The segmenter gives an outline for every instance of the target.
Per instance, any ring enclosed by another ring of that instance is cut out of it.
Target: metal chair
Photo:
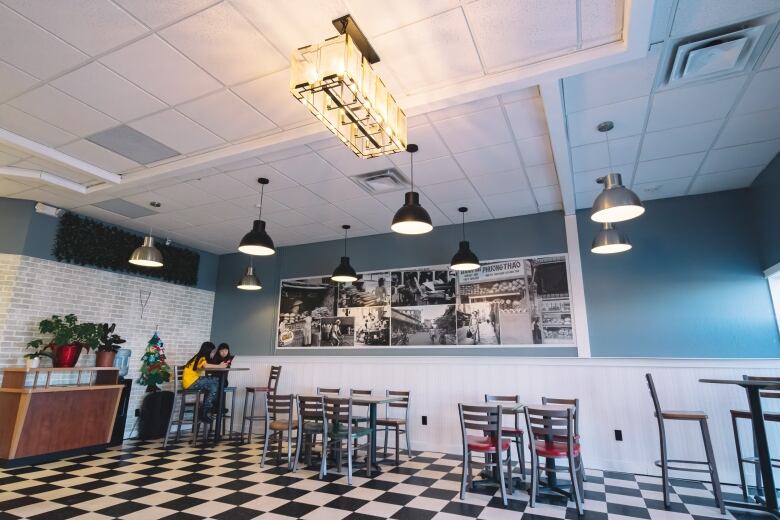
[[[267,392],[264,393],[265,415],[265,427],[263,451],[261,461],[261,467],[264,467],[266,457],[270,447],[276,438],[276,458],[277,464],[281,464],[281,453],[284,440],[284,433],[287,432],[287,455],[288,469],[293,470],[292,448],[292,431],[298,427],[294,424],[293,413],[293,403],[294,397],[292,394],[286,395],[271,394]]]
[[[386,390],[386,397],[395,396],[402,397],[402,400],[385,404],[385,418],[377,420],[377,427],[384,427],[384,446],[383,457],[387,457],[389,430],[393,428],[395,435],[395,464],[397,467],[400,463],[400,435],[404,434],[406,442],[406,448],[409,458],[412,458],[409,435],[409,412],[410,392],[406,391],[396,391]],[[397,407],[404,410],[402,418],[394,417],[390,417],[390,412]]]
[[[502,464],[503,453],[507,452],[507,472],[509,476],[509,491],[511,495],[511,473],[512,461],[510,440],[503,437],[502,428],[502,405],[488,406],[475,406],[459,403],[458,405],[463,445],[463,468],[460,498],[465,501],[465,495],[468,484],[473,485],[471,456],[474,452],[493,455],[492,462],[485,456],[485,466],[495,468],[498,474],[503,505],[507,507],[507,492]],[[468,435],[469,430],[479,431],[479,435]]]
[[[329,388],[317,387],[317,395],[323,395],[336,396],[340,395],[341,388]]]
[[[521,474],[521,479],[525,481],[525,463],[524,440],[524,431],[521,427],[520,422],[521,411],[513,414],[514,421],[514,425],[509,427],[505,426],[502,427],[502,435],[514,442]],[[505,396],[485,394],[485,403],[505,403],[520,404],[520,395],[509,395]]]
[[[529,442],[529,448],[531,455],[531,476],[530,507],[535,507],[536,503],[541,470],[549,474],[561,471],[568,471],[571,481],[571,490],[567,492],[561,489],[554,489],[566,495],[576,504],[578,512],[581,516],[584,512],[584,500],[582,484],[582,469],[578,463],[579,459],[580,447],[575,441],[574,422],[574,407],[561,407],[546,405],[525,407],[525,419]],[[556,459],[563,458],[567,459],[568,468],[560,469],[539,463],[539,457],[547,459]]]
[[[298,417],[296,449],[292,472],[297,471],[297,466],[300,459],[302,446],[305,450],[304,455],[305,461],[307,466],[311,464],[311,455],[313,446],[316,442],[317,435],[322,434],[326,439],[327,431],[327,420],[325,415],[324,400],[323,396],[310,397],[302,396],[298,396],[297,401]],[[326,461],[323,456],[321,463],[320,474],[324,474]]]
[[[725,506],[723,501],[722,492],[708,428],[708,418],[704,412],[696,411],[662,411],[651,373],[647,373],[646,378],[653,402],[659,430],[661,458],[654,464],[662,469],[663,494],[665,507],[670,508],[669,470],[690,472],[709,473],[711,478],[716,504],[720,509],[722,514],[725,514]],[[699,461],[675,459],[668,459],[664,420],[687,421],[694,421],[699,423],[707,461]],[[670,466],[669,463],[677,464],[704,465],[706,469]]]
[[[246,387],[246,394],[244,402],[242,418],[242,424],[240,436],[240,440],[243,444],[246,424],[249,423],[247,438],[248,443],[251,439],[253,425],[255,421],[261,421],[265,420],[265,414],[261,415],[254,415],[255,405],[255,401],[257,393],[265,393],[276,394],[282,366],[271,366],[267,387]],[[249,398],[251,394],[251,405]]]
[[[373,461],[371,451],[372,432],[370,427],[359,427],[354,424],[352,412],[352,398],[347,398],[324,396],[324,408],[326,421],[324,425],[322,459],[326,462],[329,449],[335,451],[338,472],[341,472],[342,453],[345,448],[347,452],[347,476],[348,484],[352,486],[352,464],[354,453],[360,448],[365,448],[367,453],[366,464],[367,475],[370,479]],[[324,478],[327,474],[327,465],[324,461],[321,467],[320,478]],[[359,445],[353,441],[362,437],[366,437],[366,443]]]
[[[748,488],[744,471],[744,464],[753,464],[755,469],[756,489],[758,495],[762,495],[763,491],[759,461],[757,452],[753,457],[743,457],[738,428],[738,419],[744,419],[752,421],[752,416],[749,410],[731,410],[730,412],[736,448],[738,465],[741,485],[744,499],[748,501]],[[780,399],[780,386],[778,389],[765,390],[760,392],[761,398]],[[780,413],[774,412],[764,412],[764,421],[776,422],[780,422]],[[776,377],[754,376],[743,375],[743,379],[747,380],[764,381],[773,381],[779,379]],[[773,458],[771,460],[773,468],[780,468],[780,459]]]
[[[545,406],[549,404],[556,405],[560,405],[573,406],[574,408],[573,412],[574,420],[574,438],[576,444],[581,445],[579,425],[579,418],[580,412],[579,399],[577,398],[571,399],[542,397],[542,402]],[[578,464],[582,471],[581,477],[583,481],[587,482],[587,477],[585,473],[581,455],[581,452],[578,456]]]
[[[193,434],[193,443],[197,437],[198,425],[199,393],[197,390],[185,390],[182,386],[182,375],[184,367],[174,366],[173,391],[173,407],[169,418],[168,425],[162,447],[167,449],[171,433],[171,429],[173,425],[177,426],[175,437],[175,442],[179,441],[182,426],[186,424],[191,425],[191,430]],[[186,413],[191,413],[189,420],[186,420]],[[178,419],[174,419],[177,415],[178,411]],[[177,401],[179,405],[177,410]]]

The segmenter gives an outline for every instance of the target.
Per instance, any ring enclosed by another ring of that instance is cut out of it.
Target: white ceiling
[[[288,59],[293,49],[337,34],[330,21],[350,12],[383,58],[375,67],[410,116],[409,141],[421,145],[415,160],[415,182],[436,225],[459,222],[458,206],[469,206],[469,220],[481,220],[589,205],[596,191],[594,179],[606,171],[606,148],[594,125],[609,118],[617,124],[610,136],[613,160],[627,181],[646,199],[745,187],[780,148],[779,115],[780,44],[776,43],[752,72],[719,81],[661,91],[655,88],[656,69],[667,39],[778,10],[776,1],[743,1],[739,8],[710,0],[657,0],[653,18],[648,3],[617,0],[440,0],[425,2],[350,0],[320,0],[316,2],[104,0],[53,3],[46,0],[0,0],[0,128],[34,142],[34,146],[11,145],[0,136],[0,164],[47,171],[89,187],[103,182],[52,150],[122,176],[122,182],[85,195],[30,179],[0,176],[0,195],[39,200],[137,230],[155,229],[155,234],[216,253],[232,252],[256,215],[258,176],[270,178],[262,213],[278,246],[340,238],[340,225],[351,223],[354,236],[387,232],[393,212],[402,204],[402,192],[370,197],[349,177],[394,166],[409,177],[409,154],[360,160],[318,124],[289,93]],[[87,135],[125,123],[182,154],[145,167],[83,139]],[[144,206],[153,200],[163,203],[157,214],[132,220],[91,205],[115,197]],[[563,100],[560,110],[536,85],[550,85]],[[648,41],[661,42],[648,53]]]

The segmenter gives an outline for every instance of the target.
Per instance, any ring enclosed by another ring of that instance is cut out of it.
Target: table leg
[[[220,372],[216,374],[218,378],[217,399],[217,410],[215,415],[216,425],[214,432],[214,444],[218,443],[221,439],[221,433],[223,421],[224,399],[224,391],[226,375],[226,372]]]
[[[778,505],[773,472],[769,451],[765,425],[760,396],[760,389],[755,387],[746,388],[747,392],[749,405],[752,417],[752,423],[763,484],[765,501],[767,509],[777,511]]]

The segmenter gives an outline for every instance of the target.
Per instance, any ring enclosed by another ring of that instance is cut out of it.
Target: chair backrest
[[[298,396],[297,400],[298,406],[299,421],[301,422],[301,427],[303,422],[325,422],[324,396],[310,396],[312,397],[302,396]]]
[[[543,440],[548,443],[559,442],[565,438],[568,454],[572,454],[574,449],[574,406],[545,405],[537,406],[530,405],[525,407],[524,411],[527,429],[529,433],[529,442],[532,453],[534,449],[535,440]]]
[[[520,404],[520,395],[499,395],[485,394],[485,403],[499,403]],[[519,429],[520,425],[520,414],[510,414],[514,416],[514,422],[515,428]]]
[[[780,399],[780,385],[776,386],[772,386],[768,388],[761,391],[759,395],[763,398],[775,398]],[[753,376],[743,375],[743,380],[754,381],[780,381],[780,377],[764,376]]]
[[[551,404],[556,405],[565,405],[574,407],[573,413],[574,419],[574,430],[575,434],[579,434],[579,398],[556,398],[542,397],[542,403],[545,405]]]
[[[282,395],[269,392],[264,393],[266,406],[265,407],[266,421],[271,420],[277,420],[279,416],[286,416],[291,419],[293,412],[293,403],[294,397],[292,394]]]
[[[406,391],[386,390],[386,397],[400,397],[401,399],[397,401],[386,403],[385,412],[386,417],[390,417],[390,408],[404,409],[404,414],[408,424],[410,397],[410,392]]]
[[[320,395],[327,395],[336,396],[340,395],[341,388],[329,388],[317,387],[317,394]]]
[[[647,382],[650,392],[654,407],[655,413],[657,420],[659,428],[659,432],[662,438],[664,438],[665,432],[664,422],[662,415],[662,411],[656,390],[652,376],[650,373],[646,373],[646,378]]]
[[[281,372],[282,368],[281,366],[271,366],[268,382],[268,393],[276,393]]]
[[[324,404],[325,417],[330,424],[329,427],[333,432],[346,430],[348,436],[351,436],[352,428],[352,399],[347,397],[327,396],[323,396]]]
[[[350,389],[350,396],[372,396],[372,390],[358,389]],[[364,405],[354,404],[355,407],[360,407],[361,410],[365,410],[367,415],[369,407],[368,405]]]
[[[459,402],[458,406],[464,451],[466,451],[468,442],[467,438],[469,430],[478,431],[483,436],[491,432],[497,439],[497,446],[501,446],[502,442],[502,409],[501,405],[483,405],[485,406],[465,405]]]

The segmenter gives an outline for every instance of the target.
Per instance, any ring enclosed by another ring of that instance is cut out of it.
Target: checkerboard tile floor
[[[489,487],[470,492],[464,501],[459,500],[460,457],[429,452],[416,453],[411,459],[404,456],[398,468],[389,461],[382,462],[384,472],[367,479],[363,471],[356,472],[350,487],[344,475],[332,474],[319,481],[316,467],[299,469],[296,473],[288,472],[285,465],[260,467],[260,445],[228,443],[205,449],[179,444],[165,451],[159,442],[130,442],[112,451],[34,466],[0,470],[0,520],[19,519],[49,520],[60,519],[211,519],[222,520],[283,519],[366,520],[392,518],[401,520],[458,519],[462,518],[530,520],[577,519],[575,506],[561,497],[541,496],[535,508],[528,506],[528,494],[517,489],[504,509],[497,488]],[[648,520],[703,520],[707,518],[734,518],[731,513],[721,516],[708,485],[675,479],[671,510],[663,509],[660,478],[588,469],[588,480],[585,484],[585,520],[638,518]],[[725,486],[726,498],[739,499],[739,489]],[[735,513],[737,520],[746,520],[751,515]]]

